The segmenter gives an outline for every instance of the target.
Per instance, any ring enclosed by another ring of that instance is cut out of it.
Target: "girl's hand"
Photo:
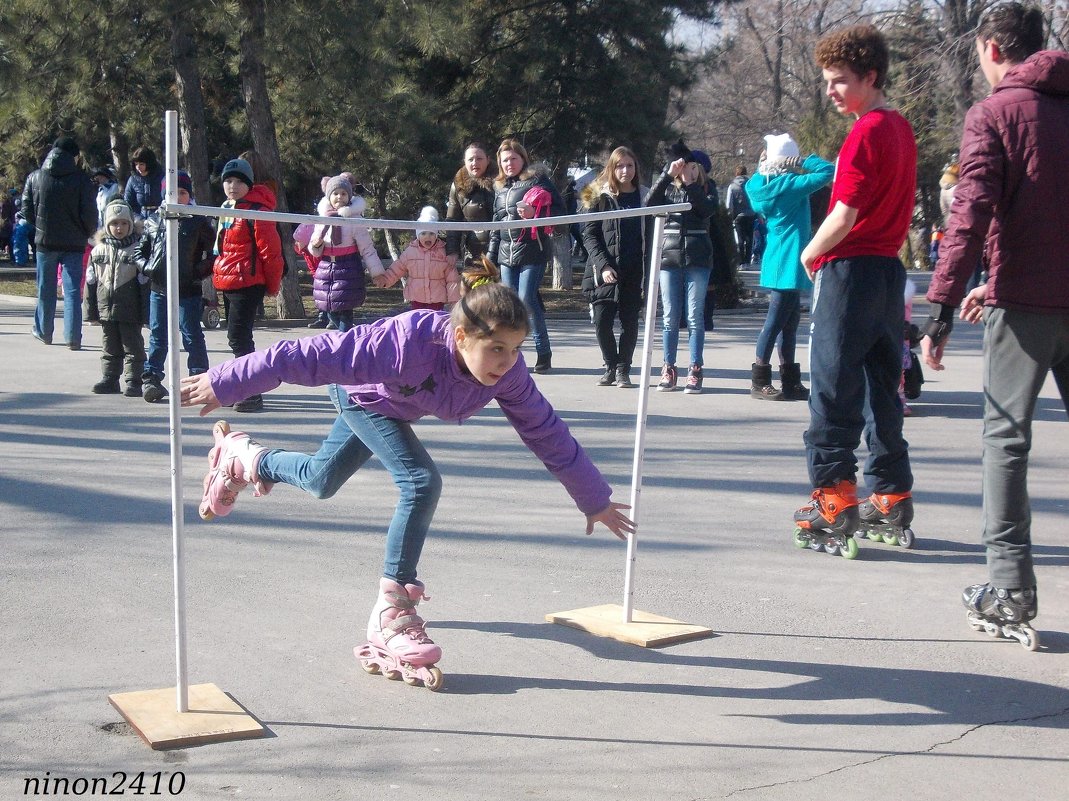
[[[596,522],[601,522],[621,540],[626,540],[629,534],[635,533],[635,525],[633,521],[619,511],[623,509],[631,509],[630,505],[610,501],[610,505],[598,513],[586,515],[587,519],[586,535],[592,534]]]
[[[387,279],[385,275],[376,275],[372,277],[372,281],[375,286],[379,288],[385,288],[387,285]]]
[[[207,373],[182,378],[180,384],[180,391],[181,403],[182,407],[203,406],[199,413],[202,417],[221,406],[215,394]]]
[[[668,172],[669,176],[673,178],[678,178],[683,171],[686,164],[685,160],[681,158],[674,161],[669,165]]]
[[[309,245],[311,249],[318,249],[324,246],[324,239],[321,237],[316,237],[310,241]]]

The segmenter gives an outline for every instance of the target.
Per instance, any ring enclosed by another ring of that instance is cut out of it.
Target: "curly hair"
[[[876,74],[873,88],[884,89],[889,66],[889,50],[884,37],[874,25],[856,25],[827,34],[818,41],[815,51],[815,60],[822,69],[837,67],[845,67],[861,77],[873,70]]]

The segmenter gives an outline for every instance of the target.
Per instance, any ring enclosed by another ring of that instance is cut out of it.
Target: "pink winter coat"
[[[459,276],[455,268],[455,261],[447,257],[445,241],[438,239],[431,248],[423,248],[417,239],[413,239],[397,260],[386,269],[387,286],[391,286],[403,277],[408,276],[403,297],[410,302],[427,303],[453,303],[459,300]]]

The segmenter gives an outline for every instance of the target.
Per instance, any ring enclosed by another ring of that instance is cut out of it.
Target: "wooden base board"
[[[644,647],[659,647],[681,642],[714,636],[713,629],[685,623],[650,613],[632,610],[632,622],[624,623],[624,611],[621,605],[607,604],[545,615],[546,621],[579,629],[601,637],[606,637]]]
[[[267,734],[266,728],[252,717],[247,711],[215,685],[210,683],[188,686],[188,712],[177,712],[176,687],[108,695],[108,701],[120,712],[123,717],[154,750],[184,747],[231,740],[260,738]]]

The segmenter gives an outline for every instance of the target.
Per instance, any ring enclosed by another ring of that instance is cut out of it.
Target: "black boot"
[[[143,378],[142,397],[146,402],[153,403],[159,402],[166,398],[168,393],[162,385],[161,379],[153,373],[144,373]]]
[[[615,386],[619,388],[633,388],[634,386],[629,376],[630,366],[629,364],[621,364],[616,366],[616,377]]]
[[[263,410],[263,402],[262,395],[256,394],[234,404],[233,408],[235,412],[258,412]]]
[[[802,385],[800,367],[798,363],[780,364],[780,371],[783,399],[793,401],[808,401],[810,394],[809,389]]]
[[[603,387],[613,386],[616,380],[616,366],[608,363],[607,362],[605,371],[596,385]]]
[[[752,383],[750,392],[751,398],[769,400],[784,400],[782,393],[772,385],[771,378],[771,365],[761,365],[754,363],[752,365]]]
[[[96,394],[119,394],[121,391],[120,384],[120,380],[118,376],[111,377],[105,376],[102,380],[96,383],[92,388],[92,392]]]
[[[551,353],[538,355],[533,371],[538,374],[545,374],[550,372],[551,368]]]

